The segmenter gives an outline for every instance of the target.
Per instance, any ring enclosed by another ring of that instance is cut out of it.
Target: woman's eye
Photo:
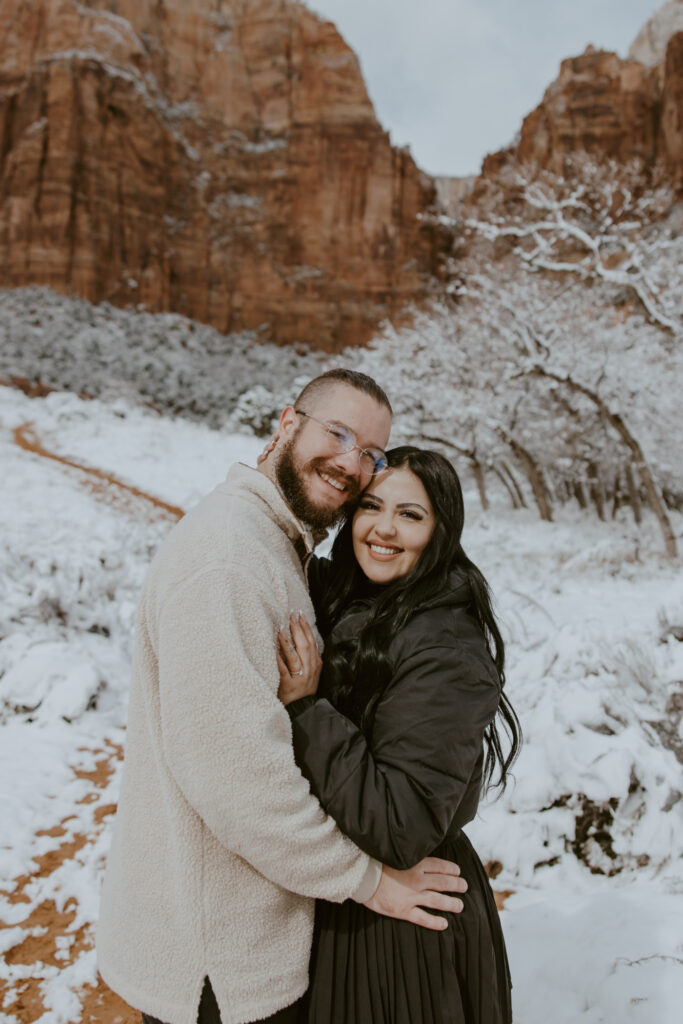
[[[402,514],[403,516],[415,521],[422,521],[422,517],[420,515],[410,511],[404,511]]]
[[[378,506],[374,503],[366,499],[360,502],[359,507],[365,510],[377,510]]]

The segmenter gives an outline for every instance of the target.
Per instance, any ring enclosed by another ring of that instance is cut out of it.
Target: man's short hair
[[[307,400],[315,400],[329,387],[339,384],[345,384],[372,397],[377,403],[386,407],[390,414],[394,414],[386,393],[376,382],[373,378],[363,373],[344,368],[336,368],[328,371],[316,377],[305,386],[295,400],[294,407],[298,408]]]

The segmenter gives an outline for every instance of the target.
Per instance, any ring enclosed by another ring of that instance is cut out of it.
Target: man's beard
[[[346,477],[342,480],[350,490],[349,498],[338,508],[320,507],[309,499],[305,490],[305,477],[304,470],[315,472],[317,468],[325,467],[325,472],[333,478],[339,478],[339,474],[326,467],[327,459],[323,457],[312,459],[303,466],[297,465],[294,452],[296,436],[282,447],[275,469],[276,480],[286,500],[294,514],[314,532],[327,529],[342,521],[354,507],[361,490],[358,481]]]

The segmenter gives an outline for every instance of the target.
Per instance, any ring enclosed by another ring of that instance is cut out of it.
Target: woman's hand
[[[290,617],[290,628],[289,633],[282,629],[278,634],[278,648],[275,653],[280,675],[280,683],[277,696],[286,705],[302,697],[315,694],[317,690],[322,664],[314,634],[305,616],[292,613]]]

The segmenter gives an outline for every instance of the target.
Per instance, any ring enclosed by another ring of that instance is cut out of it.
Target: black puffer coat
[[[474,818],[481,792],[484,732],[495,716],[499,701],[499,678],[478,623],[469,612],[470,590],[465,575],[453,574],[449,586],[418,611],[392,641],[388,652],[394,672],[377,705],[367,736],[324,697],[306,697],[289,705],[297,763],[326,811],[361,849],[389,866],[407,869],[435,851],[445,840],[458,835],[461,827]],[[372,607],[372,599],[354,603],[332,632],[332,638],[346,638],[358,634]],[[308,569],[314,602],[324,586],[326,561],[317,559]]]

